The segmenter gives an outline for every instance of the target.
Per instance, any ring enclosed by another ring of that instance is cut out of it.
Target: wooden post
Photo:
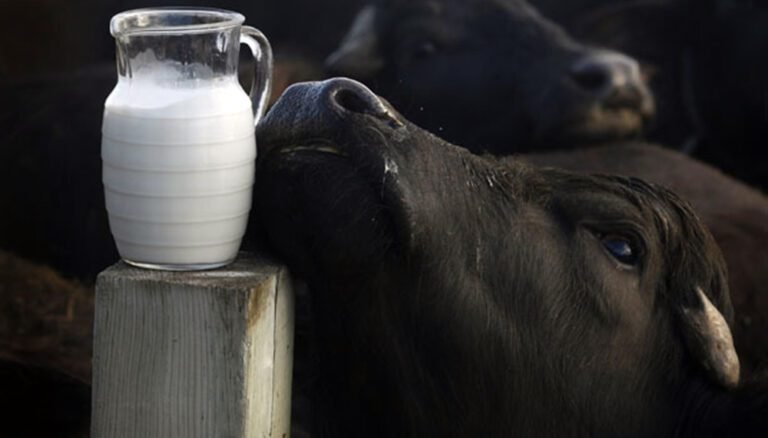
[[[137,269],[120,262],[100,274],[97,281],[94,330],[92,423],[91,430],[93,438],[146,437],[228,437],[288,437],[290,429],[290,406],[293,330],[293,293],[286,269],[256,256],[242,253],[236,262],[219,270],[192,272],[172,272]]]

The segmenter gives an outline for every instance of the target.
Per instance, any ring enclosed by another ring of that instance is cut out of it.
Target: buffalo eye
[[[624,265],[635,266],[639,263],[640,255],[640,250],[634,242],[629,238],[620,235],[610,234],[600,236],[601,243],[611,256]]]
[[[410,54],[412,59],[425,59],[430,57],[435,54],[438,50],[437,46],[434,42],[427,40],[423,40],[414,45],[412,49]]]

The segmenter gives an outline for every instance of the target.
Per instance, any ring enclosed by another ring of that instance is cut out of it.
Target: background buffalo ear
[[[332,76],[337,75],[349,76],[355,79],[364,80],[372,77],[381,70],[384,64],[383,58],[380,52],[376,30],[377,10],[376,6],[370,5],[362,9],[356,17],[349,32],[343,39],[339,48],[326,58],[325,65],[326,72]]]
[[[691,305],[687,304],[681,307],[680,315],[682,322],[682,329],[686,344],[693,357],[702,365],[710,378],[723,387],[732,388],[738,386],[740,375],[739,359],[736,353],[730,329],[723,315],[712,303],[700,287],[696,287],[696,298]]]

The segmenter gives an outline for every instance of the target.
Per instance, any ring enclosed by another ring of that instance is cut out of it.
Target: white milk
[[[105,103],[102,143],[103,179],[110,227],[121,256],[131,263],[182,269],[209,267],[225,264],[235,258],[245,229],[251,204],[255,154],[254,119],[250,100],[235,79],[198,81],[188,80],[179,84],[155,76],[145,80],[120,81]]]

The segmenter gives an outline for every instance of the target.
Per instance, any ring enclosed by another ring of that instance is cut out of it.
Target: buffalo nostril
[[[581,58],[572,65],[570,73],[572,78],[582,89],[599,97],[604,97],[624,88],[641,88],[643,85],[638,63],[633,59],[621,54],[607,51],[603,52],[592,53]]]
[[[584,63],[576,65],[571,71],[571,76],[574,82],[583,90],[596,95],[600,95],[606,92],[606,89],[611,86],[611,72],[603,65],[596,63]]]
[[[348,111],[358,113],[371,113],[373,109],[369,99],[365,99],[362,97],[355,91],[345,88],[341,88],[334,93],[333,98],[338,106]]]
[[[342,113],[353,113],[369,115],[380,119],[395,127],[403,126],[403,124],[384,102],[374,93],[362,84],[351,79],[345,78],[335,78],[326,81],[326,89],[327,95],[331,103],[336,109]]]
[[[652,112],[652,99],[642,78],[638,64],[635,60],[619,53],[605,51],[590,54],[581,58],[571,67],[570,75],[574,83],[583,91],[606,107],[627,108],[636,109],[643,113]]]

